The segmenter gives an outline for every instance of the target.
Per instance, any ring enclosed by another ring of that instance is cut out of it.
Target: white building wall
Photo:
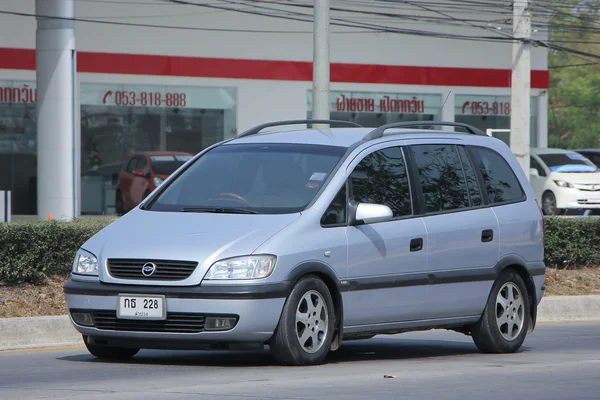
[[[250,59],[312,61],[312,23],[287,20],[162,2],[138,4],[124,0],[122,4],[102,0],[76,2],[76,18],[94,20],[109,20],[114,22],[223,29],[289,31],[302,33],[263,33],[203,31],[124,26],[85,22],[76,22],[78,51]],[[343,63],[511,69],[511,45],[507,43],[495,43],[466,40],[443,39],[391,33],[376,33],[356,28],[344,28],[333,25],[331,39],[331,62]],[[35,48],[35,18],[0,14],[0,47]],[[379,22],[366,14],[361,21],[397,28],[474,36],[502,36],[502,31],[427,22],[415,22],[404,19],[386,19]],[[34,0],[2,0],[3,10],[34,14]],[[506,8],[503,15],[482,13],[474,6],[474,13],[461,13],[460,17],[466,19],[481,19],[481,25],[500,19],[510,19]],[[537,47],[532,50],[532,69],[547,69],[546,49]],[[397,13],[419,16],[440,16],[439,14],[399,5]],[[332,11],[332,23],[337,19],[357,19],[359,15]],[[311,14],[311,9],[288,7],[289,11]],[[511,4],[506,0],[487,0],[492,5]],[[350,8],[352,3],[336,2],[335,6]],[[533,33],[535,39],[546,40],[546,34]],[[382,11],[374,7],[367,7],[365,11]],[[263,6],[275,7],[264,1]],[[222,4],[218,0],[208,4]]]

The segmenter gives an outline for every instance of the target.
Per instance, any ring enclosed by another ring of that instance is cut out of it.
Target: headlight
[[[574,188],[573,187],[569,182],[562,180],[554,180],[555,184],[560,187],[570,188]]]
[[[163,183],[163,180],[157,177],[154,177],[153,180],[154,185],[158,187],[159,186]]]
[[[72,272],[76,274],[83,275],[98,276],[98,261],[96,257],[92,254],[84,250],[80,249],[76,254],[75,261],[73,267]]]
[[[204,279],[209,280],[244,280],[264,278],[269,276],[274,269],[277,260],[276,256],[262,255],[260,256],[251,256],[228,259],[216,262],[209,269]]]

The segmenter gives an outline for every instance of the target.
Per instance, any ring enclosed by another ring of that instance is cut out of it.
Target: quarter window
[[[346,194],[346,185],[344,185],[333,200],[324,214],[321,219],[321,224],[324,226],[337,226],[342,225],[346,223],[346,211],[347,207]]]
[[[479,157],[479,167],[484,181],[489,203],[494,204],[518,200],[524,198],[524,193],[515,174],[507,162],[503,159],[501,155],[494,151],[486,148],[477,147],[473,147],[473,149]]]
[[[399,147],[392,147],[371,153],[360,162],[350,176],[352,187],[352,197],[354,201],[361,203],[369,203],[386,205],[391,208],[394,217],[408,216],[412,214],[410,190],[406,168],[402,152]]]
[[[541,176],[546,176],[546,174],[544,170],[537,160],[535,158],[531,157],[530,158],[530,167],[537,170],[540,177]]]
[[[419,145],[411,147],[418,170],[423,193],[426,213],[431,213],[470,207],[466,181],[458,151],[454,145],[438,144],[436,145]]]

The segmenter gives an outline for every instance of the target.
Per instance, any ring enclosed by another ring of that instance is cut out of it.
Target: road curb
[[[49,347],[72,346],[83,346],[81,335],[74,329],[68,315],[57,316],[22,318],[10,318],[0,319],[0,350],[14,350]],[[552,296],[543,298],[538,308],[538,322],[561,322],[594,321],[600,320],[600,295],[592,295],[590,296]]]

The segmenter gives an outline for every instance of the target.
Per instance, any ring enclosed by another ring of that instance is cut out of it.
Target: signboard
[[[441,108],[441,95],[433,94],[393,93],[344,92],[330,91],[331,112],[357,112],[361,113],[396,114],[423,114],[434,115],[439,113]],[[308,92],[308,109],[312,111],[312,91]]]
[[[236,104],[235,89],[231,88],[198,87],[178,86],[113,84],[81,83],[81,105],[88,105],[130,107],[186,108],[201,109],[234,109]]]
[[[489,116],[508,117],[511,115],[511,104],[509,96],[494,96],[472,95],[457,95],[455,99],[455,115]],[[530,102],[532,116],[537,115],[537,97],[532,96]]]
[[[27,103],[34,104],[37,100],[37,90],[34,83],[29,82],[7,81],[0,81],[0,103]]]

